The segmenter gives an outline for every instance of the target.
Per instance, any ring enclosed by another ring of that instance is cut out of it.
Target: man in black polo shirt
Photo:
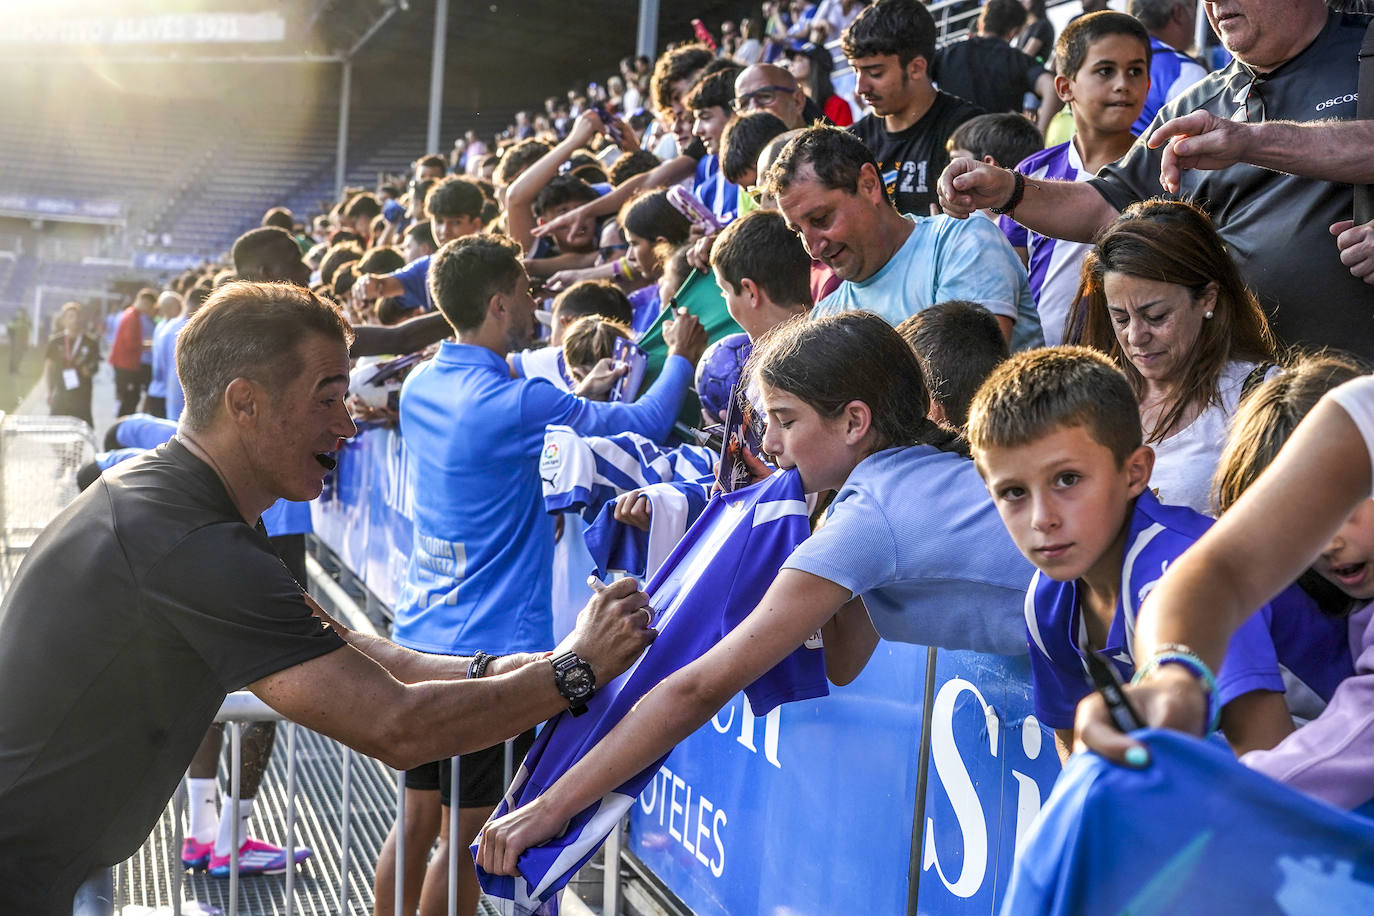
[[[1184,171],[1170,196],[1194,199],[1207,210],[1283,341],[1310,346],[1334,346],[1374,359],[1374,297],[1359,277],[1353,276],[1328,228],[1351,218],[1353,204],[1350,186],[1282,173],[1240,162],[1211,171]],[[1212,74],[1163,107],[1150,128],[1199,109],[1223,119],[1251,122],[1345,120],[1355,117],[1357,54],[1368,19],[1328,12],[1321,0],[1220,0],[1206,7],[1210,22],[1236,59],[1225,69]],[[1027,181],[1019,201],[1012,201],[1017,183],[1012,173],[968,160],[956,160],[940,179],[941,201],[951,215],[964,216],[976,208],[1013,206],[1014,218],[1029,228],[1055,238],[1088,241],[1133,201],[1167,193],[1160,180],[1163,150],[1147,147],[1148,131],[1119,163],[1108,166],[1090,182]]]
[[[886,189],[900,212],[929,217],[936,202],[936,180],[949,161],[946,142],[957,126],[984,111],[966,100],[935,90],[928,68],[934,58],[936,28],[931,14],[919,0],[880,0],[863,11],[844,31],[840,44],[857,76],[856,92],[874,110],[848,128],[868,146],[878,160]]]
[[[1025,22],[1027,11],[1018,0],[988,0],[977,20],[976,33],[962,41],[945,46],[937,53],[935,61],[935,78],[942,91],[961,97],[991,112],[1022,112],[1027,92],[1039,97],[1037,122],[1043,134],[1054,115],[1063,105],[1056,92],[1054,76],[1023,52],[1012,46],[1010,41]]]
[[[423,655],[340,627],[312,603],[273,552],[260,521],[261,512],[278,499],[307,500],[319,494],[334,451],[356,430],[343,403],[348,384],[348,328],[336,309],[309,291],[283,284],[232,283],[219,290],[188,322],[178,339],[177,368],[187,399],[178,434],[167,444],[108,473],[79,496],[39,537],[0,606],[0,669],[6,700],[0,704],[0,914],[70,914],[79,883],[134,853],[154,825],[227,692],[246,687],[283,715],[401,769],[497,743],[588,697],[588,674],[602,684],[626,668],[653,636],[645,627],[647,598],[630,583],[612,585],[594,598],[564,648],[580,661],[551,666],[542,654],[470,659]]]

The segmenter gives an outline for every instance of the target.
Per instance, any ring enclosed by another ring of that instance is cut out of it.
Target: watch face
[[[574,697],[583,695],[591,691],[593,685],[591,673],[585,663],[568,668],[563,674],[563,682],[567,694]]]

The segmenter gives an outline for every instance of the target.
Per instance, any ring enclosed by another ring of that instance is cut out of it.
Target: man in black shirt
[[[1054,76],[1027,55],[1010,44],[1010,40],[1024,23],[1027,13],[1019,0],[988,0],[979,15],[975,34],[962,41],[944,47],[936,54],[934,70],[936,80],[941,90],[969,101],[991,112],[1022,112],[1027,92],[1039,96],[1037,123],[1043,133],[1063,103],[1055,91]]]
[[[0,606],[0,664],[6,696],[0,707],[0,913],[71,914],[74,892],[83,879],[132,855],[155,823],[227,692],[247,687],[279,713],[400,769],[485,747],[531,727],[588,695],[586,675],[603,684],[628,666],[654,635],[645,626],[647,598],[629,582],[613,584],[595,597],[565,645],[560,668],[541,654],[469,659],[415,653],[335,624],[305,595],[269,545],[259,515],[277,499],[308,500],[319,494],[334,451],[356,430],[342,401],[348,385],[348,327],[335,308],[308,291],[282,284],[232,283],[220,289],[188,322],[178,339],[177,366],[187,401],[176,438],[145,456],[126,462],[88,488],[39,537]],[[570,686],[568,671],[580,665],[584,682]]]
[[[945,143],[956,127],[984,111],[963,99],[935,90],[928,68],[935,55],[935,22],[920,0],[880,0],[862,12],[842,34],[842,48],[857,76],[856,92],[874,110],[849,128],[871,149],[879,163],[886,189],[900,212],[928,217],[936,204],[935,181],[949,161]]]
[[[1321,0],[1221,0],[1206,7],[1213,27],[1236,58],[1231,65],[1208,76],[1162,108],[1151,127],[1121,160],[1088,182],[1028,181],[1013,213],[1015,220],[1047,236],[1087,242],[1132,202],[1158,195],[1194,199],[1208,211],[1247,281],[1270,316],[1275,332],[1287,343],[1309,346],[1332,346],[1374,359],[1374,294],[1342,261],[1343,248],[1328,230],[1334,225],[1347,225],[1354,203],[1349,185],[1283,173],[1241,162],[1208,171],[1187,171],[1161,185],[1164,150],[1147,146],[1150,132],[1175,118],[1200,110],[1223,120],[1308,122],[1354,118],[1357,86],[1357,53],[1369,20],[1328,12]],[[961,159],[952,164],[939,181],[942,203],[949,214],[962,217],[977,208],[1004,207],[1011,202],[1016,183],[1011,172]]]

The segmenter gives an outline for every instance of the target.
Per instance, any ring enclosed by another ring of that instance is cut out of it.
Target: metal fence
[[[0,414],[0,588],[8,584],[27,550],[46,526],[77,494],[76,473],[81,466],[94,458],[96,448],[93,431],[84,421],[69,417],[50,417]]]

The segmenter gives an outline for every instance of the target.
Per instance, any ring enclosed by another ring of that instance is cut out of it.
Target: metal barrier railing
[[[242,728],[245,723],[272,721],[281,723],[285,741],[285,849],[294,850],[298,836],[298,799],[302,791],[298,762],[303,736],[311,736],[314,743],[339,754],[337,821],[333,824],[338,838],[339,857],[330,870],[337,872],[337,883],[319,895],[332,898],[314,911],[344,914],[355,903],[360,905],[359,912],[371,912],[370,887],[354,888],[354,876],[373,862],[355,863],[353,857],[360,854],[354,835],[361,819],[355,805],[359,760],[367,761],[376,767],[366,775],[374,789],[381,764],[289,721],[247,690],[228,695],[214,719],[229,732],[228,795],[221,808],[236,813],[242,793]],[[149,859],[161,858],[152,867],[167,868],[170,901],[156,904],[161,912],[166,905],[174,916],[207,913],[206,903],[183,900],[188,880],[180,858],[187,793],[184,781],[170,804],[171,841],[159,854],[145,856]],[[376,628],[359,611],[354,600],[311,556],[307,562],[312,591],[328,609],[357,630],[377,634]],[[394,786],[395,859],[393,891],[393,912],[403,913],[405,860],[408,855],[425,855],[429,850],[407,850],[405,842],[405,773],[387,769],[386,779]],[[239,817],[233,816],[230,829],[230,868],[224,914],[240,916],[245,883],[240,875],[239,848],[245,838],[239,835]],[[284,883],[269,907],[257,907],[276,916],[292,916],[306,908],[297,906],[298,870],[289,851]],[[458,805],[450,806],[447,914],[457,914],[458,867],[460,850],[454,840],[458,835]],[[122,913],[130,901],[133,868],[127,862],[115,872],[113,900],[118,902],[116,912]],[[509,785],[516,765],[512,740],[505,743],[504,785]],[[452,758],[451,798],[459,798],[459,758]],[[608,868],[608,876],[617,875],[618,868]],[[381,843],[369,851],[375,858]],[[619,891],[607,891],[608,900]]]
[[[301,734],[314,734],[283,718],[249,691],[230,693],[215,718],[229,732],[228,793],[223,808],[236,813],[242,793],[242,729],[245,723],[268,721],[281,722],[285,741],[285,833],[283,845],[289,852],[283,886],[270,911],[281,916],[293,916],[297,913],[298,871],[292,853],[298,847],[298,801],[301,790],[298,762]],[[355,799],[356,752],[335,742],[328,742],[340,754],[338,817],[332,826],[337,830],[339,856],[332,869],[338,877],[334,888],[320,889],[320,895],[329,898],[315,911],[345,913],[356,903],[363,912],[371,912],[370,888],[354,888],[353,877],[359,870],[351,858],[358,853],[352,835],[357,826]],[[167,903],[173,916],[207,913],[208,903],[185,900],[186,871],[180,860],[187,795],[184,783],[171,801],[171,840],[162,852],[164,860],[157,865],[167,868],[170,899]],[[404,874],[407,855],[424,854],[428,851],[405,849],[405,772],[394,773],[396,842],[395,851],[394,913],[403,913]],[[240,873],[239,848],[244,839],[239,833],[239,817],[233,816],[230,823],[230,865],[224,914],[237,916],[245,910],[242,904],[244,881]],[[115,871],[113,900],[118,902],[114,912],[121,913],[132,903],[131,869],[127,862]],[[460,849],[451,841],[448,871],[449,884],[447,914],[457,914],[458,869]],[[450,807],[449,837],[458,837],[458,806]],[[453,758],[452,797],[458,798],[458,758]],[[513,761],[512,741],[506,743],[508,785]]]
[[[0,588],[8,584],[27,550],[42,531],[78,493],[76,471],[95,456],[95,439],[90,426],[80,419],[62,416],[37,416],[0,413]]]

